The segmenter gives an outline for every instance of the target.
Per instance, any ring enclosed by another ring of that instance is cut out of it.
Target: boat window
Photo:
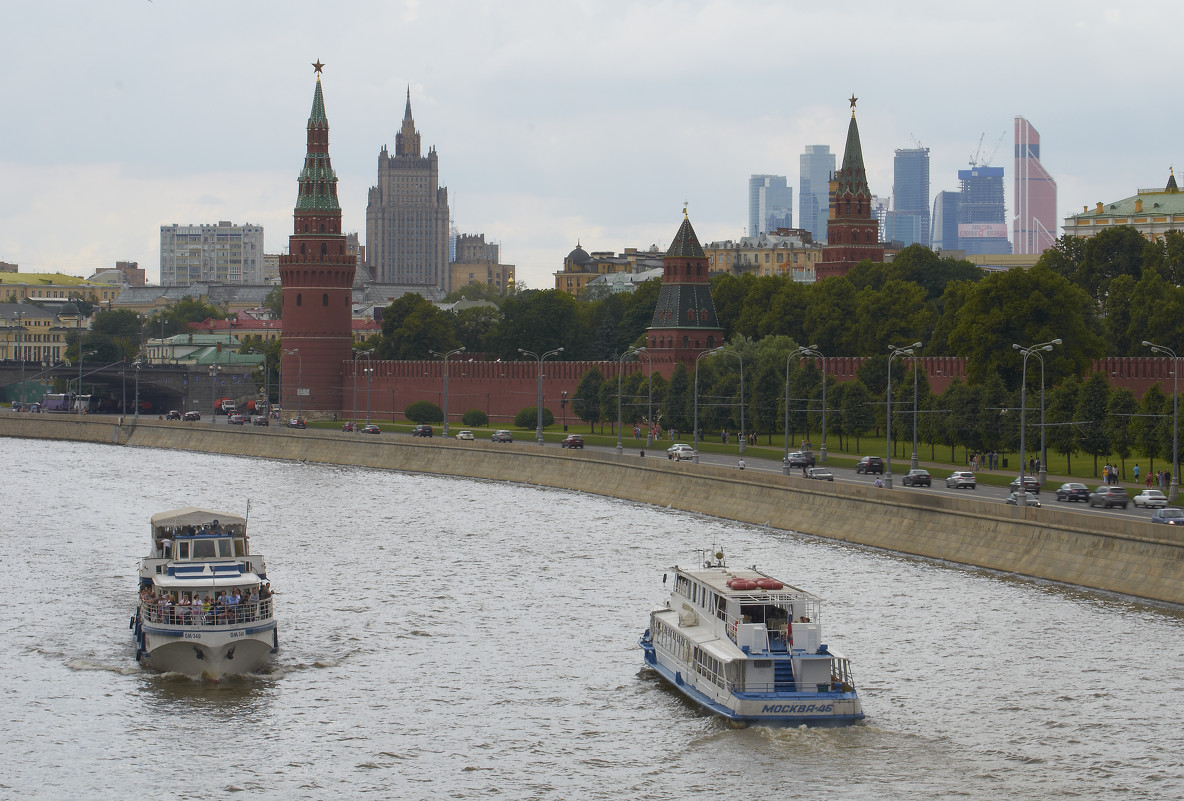
[[[177,542],[178,550],[177,558],[181,560],[189,560],[189,549],[190,543],[186,541]]]
[[[221,539],[217,540],[218,546],[218,556],[228,558],[233,556],[231,539]]]
[[[215,545],[213,540],[196,540],[193,544],[193,559],[206,559],[215,557]]]
[[[244,539],[235,538],[234,541],[234,546],[235,556],[244,556],[245,554]]]

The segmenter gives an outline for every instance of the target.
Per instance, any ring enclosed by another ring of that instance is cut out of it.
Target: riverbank
[[[1184,603],[1184,531],[1136,520],[1084,514],[1070,510],[1007,506],[968,498],[901,492],[860,485],[811,481],[795,477],[591,451],[563,451],[522,443],[465,442],[382,436],[362,437],[334,431],[220,426],[207,423],[117,420],[113,418],[65,418],[46,415],[0,416],[0,436],[79,441],[348,465],[513,482],[598,494],[861,544],[878,548],[1178,604]]]

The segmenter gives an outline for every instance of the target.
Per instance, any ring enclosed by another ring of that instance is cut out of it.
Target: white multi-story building
[[[186,286],[196,283],[221,283],[259,285],[264,283],[264,230],[262,226],[248,224],[236,225],[228,221],[220,221],[216,224],[161,226],[160,265],[160,285],[165,286]]]

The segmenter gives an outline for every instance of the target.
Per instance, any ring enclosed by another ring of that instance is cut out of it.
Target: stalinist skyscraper
[[[423,288],[426,295],[449,291],[450,275],[448,267],[449,239],[449,213],[447,188],[439,186],[438,155],[433,146],[425,156],[421,156],[421,134],[414,128],[409,89],[401,130],[396,134],[394,155],[389,154],[384,144],[378,157],[378,182],[369,191],[366,218],[366,257],[376,283],[408,285]]]

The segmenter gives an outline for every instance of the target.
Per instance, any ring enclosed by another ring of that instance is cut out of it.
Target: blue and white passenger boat
[[[265,665],[278,649],[277,625],[273,613],[273,601],[263,556],[250,553],[246,518],[194,507],[187,507],[157,514],[151,518],[152,553],[140,560],[140,600],[131,623],[138,662],[152,669],[217,680],[226,676],[252,672]]]
[[[650,624],[639,641],[646,663],[678,691],[710,711],[738,725],[846,725],[864,718],[848,660],[822,642],[821,599],[752,568],[732,570],[725,565],[723,552],[715,550],[698,570],[674,567],[674,581],[668,602],[651,613]]]

